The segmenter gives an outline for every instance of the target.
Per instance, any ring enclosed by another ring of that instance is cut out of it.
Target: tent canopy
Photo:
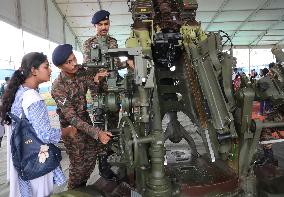
[[[90,21],[93,14],[100,9],[108,10],[111,14],[110,18],[111,22],[110,34],[116,38],[120,47],[123,47],[126,39],[129,35],[132,22],[132,18],[127,4],[128,0],[1,0],[0,13],[0,18],[5,21],[24,30],[31,32],[42,37],[58,43],[68,43],[80,46],[87,39],[95,34],[95,30]],[[269,47],[275,44],[283,44],[284,40],[284,0],[197,0],[199,5],[197,12],[197,20],[201,21],[204,31],[214,31],[223,30],[231,36],[234,45],[246,47],[254,46]]]
[[[247,46],[254,45],[271,45],[283,42],[284,38],[284,0],[197,0],[199,5],[197,12],[197,20],[201,21],[203,29],[207,31],[214,31],[223,30],[227,32],[231,37],[234,45],[243,45]],[[111,14],[111,25],[110,32],[118,41],[120,45],[123,45],[130,32],[130,26],[132,22],[131,14],[128,10],[127,0],[56,0],[56,2],[61,11],[66,18],[74,32],[81,42],[94,35],[94,28],[90,22],[93,14],[100,9],[108,10]]]

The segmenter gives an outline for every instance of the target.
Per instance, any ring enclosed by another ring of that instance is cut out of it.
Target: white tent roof
[[[203,29],[207,31],[213,31],[224,30],[231,36],[234,45],[250,46],[259,45],[269,45],[278,44],[284,42],[284,0],[198,0],[199,6],[197,13],[197,20],[202,22]],[[68,22],[75,35],[81,43],[88,38],[95,34],[95,30],[90,22],[93,14],[100,9],[108,10],[111,14],[110,18],[111,22],[110,34],[114,36],[118,41],[120,46],[124,46],[123,45],[130,32],[130,26],[132,22],[131,13],[128,11],[127,0],[55,0],[56,3],[59,9]]]
[[[76,47],[83,43],[88,38],[95,34],[95,30],[90,21],[94,13],[101,9],[109,10],[111,14],[111,25],[110,34],[116,38],[120,47],[124,47],[124,43],[130,32],[130,26],[132,22],[131,14],[128,10],[127,0],[0,0],[0,19],[24,30],[54,42],[61,43],[69,43]],[[197,12],[197,20],[202,22],[202,26],[205,31],[213,31],[224,30],[231,36],[234,45],[246,47],[257,46],[263,48],[269,48],[275,44],[284,43],[284,0],[197,0],[199,4]]]

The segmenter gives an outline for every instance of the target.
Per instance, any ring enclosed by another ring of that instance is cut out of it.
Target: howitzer
[[[111,106],[120,105],[122,118],[120,119],[118,149],[108,160],[115,166],[126,166],[129,177],[128,182],[131,192],[131,196],[155,197],[202,196],[258,196],[265,188],[256,189],[257,181],[254,171],[254,157],[262,129],[268,127],[276,128],[284,125],[280,122],[263,122],[252,120],[252,113],[253,101],[267,99],[274,101],[279,105],[284,103],[281,82],[282,73],[276,81],[272,82],[265,93],[260,90],[258,86],[248,83],[246,79],[238,91],[234,92],[232,85],[232,69],[236,63],[235,58],[229,53],[223,51],[223,44],[230,38],[221,32],[205,34],[195,17],[198,5],[195,0],[137,0],[128,2],[134,23],[131,35],[126,42],[126,49],[110,49],[107,53],[110,58],[125,56],[134,59],[135,65],[134,71],[126,75],[122,81],[116,84],[115,99],[101,100],[102,105],[110,111],[117,109]],[[182,112],[196,127],[187,129],[180,122],[178,112]],[[205,150],[204,155],[198,150],[196,136],[202,140],[201,145]],[[168,116],[168,124],[163,127],[162,123],[164,116]]]
[[[96,73],[102,71],[108,71],[108,77],[102,80],[100,85],[98,89],[98,94],[93,98],[94,102],[93,101],[92,109],[93,121],[94,125],[98,126],[106,130],[113,129],[115,128],[108,128],[108,112],[118,112],[120,108],[119,89],[122,84],[120,83],[121,79],[118,72],[118,68],[114,61],[119,61],[118,57],[116,59],[111,56],[108,48],[107,43],[99,39],[97,43],[92,45],[90,51],[89,50],[90,61],[78,66],[88,68],[88,74],[95,76]]]

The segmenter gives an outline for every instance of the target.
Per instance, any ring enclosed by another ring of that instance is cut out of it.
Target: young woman
[[[29,121],[33,126],[39,138],[45,143],[58,143],[62,135],[67,135],[74,137],[77,131],[76,128],[70,126],[66,128],[59,129],[51,128],[47,109],[43,99],[37,91],[39,84],[50,80],[51,72],[47,56],[42,53],[32,52],[25,55],[22,60],[21,66],[13,75],[4,93],[2,107],[0,111],[2,119],[2,124],[11,125],[13,128],[13,123],[7,114],[7,112],[11,112],[21,118],[23,108],[25,114]],[[18,175],[12,163],[10,145],[8,145],[7,152],[7,157],[8,165],[7,173],[10,180],[10,197],[42,197],[51,195],[53,191],[53,183],[60,185],[65,184],[66,179],[59,165],[54,171],[53,171],[41,177],[28,181],[23,181]],[[8,141],[11,134],[11,126],[7,131]]]

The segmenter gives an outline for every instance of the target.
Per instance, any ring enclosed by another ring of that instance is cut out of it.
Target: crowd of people
[[[272,80],[277,79],[278,81],[278,75],[276,69],[283,69],[282,65],[273,62],[268,65],[268,68],[259,69],[259,75],[254,68],[249,75],[249,80],[252,86],[258,89],[261,94],[265,93],[273,84]],[[279,105],[273,106],[270,97],[266,95],[264,98],[259,98],[259,108],[258,115],[262,116],[266,121],[271,121],[282,122],[284,115],[283,109],[283,105]],[[261,146],[264,153],[259,155],[255,163],[257,165],[274,164],[276,161],[273,154],[272,148],[272,144],[266,144]],[[272,135],[272,133],[277,132],[280,137],[283,138],[279,130],[271,128],[263,128],[261,134],[260,141],[268,141],[275,138]],[[245,73],[241,72],[237,72],[235,68],[233,76],[233,85],[235,93],[237,92],[241,85],[242,78],[248,78]]]
[[[273,69],[274,69],[276,65],[277,64],[273,62],[268,65],[268,68],[264,68],[259,70],[259,74],[255,69],[252,69],[250,74],[248,76],[251,83],[255,83],[257,85],[261,83],[263,81],[267,81],[265,80],[274,78],[274,74]],[[234,69],[232,78],[233,82],[233,86],[234,92],[238,92],[236,91],[240,88],[241,82],[241,78],[243,77],[241,76],[246,77],[246,74],[243,72],[236,69]],[[265,115],[272,111],[272,106],[269,100],[267,99],[265,100],[260,101],[259,115]],[[257,81],[256,79],[257,77]]]

